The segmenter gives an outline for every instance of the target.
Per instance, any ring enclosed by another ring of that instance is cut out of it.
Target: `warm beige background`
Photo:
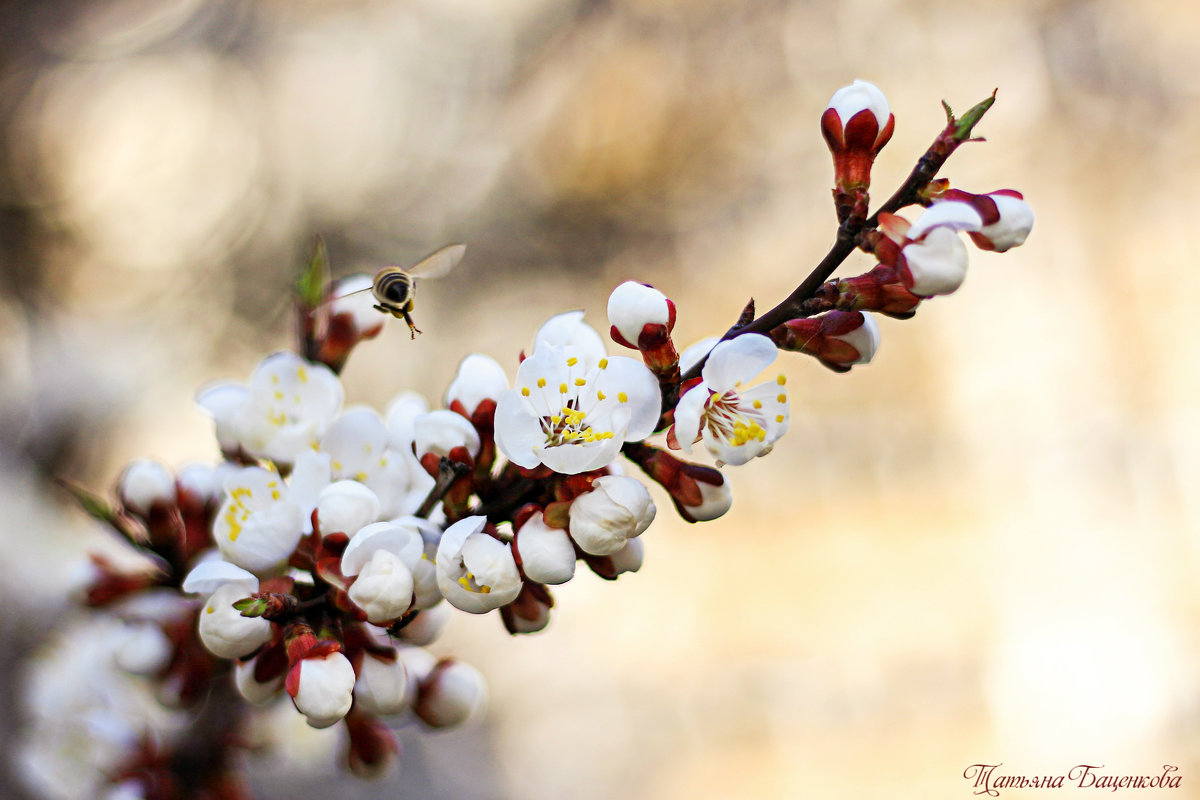
[[[49,11],[32,2],[5,12],[0,101],[4,110],[0,384],[6,560],[5,603],[44,603],[25,618],[44,619],[91,532],[37,476],[64,473],[100,489],[128,459],[149,454],[175,464],[216,456],[208,423],[190,404],[195,386],[218,377],[244,377],[263,353],[288,345],[287,282],[313,232],[325,235],[339,273],[409,261],[450,240],[471,247],[455,279],[422,287],[415,344],[399,324],[355,355],[345,375],[349,399],[381,405],[403,387],[439,396],[462,354],[477,349],[510,364],[546,315],[578,306],[601,328],[607,291],[627,277],[655,283],[678,302],[680,344],[724,330],[750,295],[770,305],[799,281],[831,241],[830,168],[816,122],[831,92],[857,76],[877,82],[892,103],[897,133],[875,167],[877,195],[888,195],[942,125],[941,98],[962,110],[999,87],[999,100],[978,130],[989,142],[963,147],[942,174],[962,189],[1021,189],[1039,217],[1029,244],[1002,257],[974,252],[965,287],[904,322],[885,320],[877,362],[841,377],[797,356],[783,363],[795,396],[791,431],[770,457],[734,471],[735,509],[708,526],[678,523],[663,498],[643,571],[610,585],[583,574],[556,593],[560,604],[549,632],[510,641],[495,618],[459,618],[442,647],[482,667],[495,693],[488,722],[472,734],[412,741],[403,763],[429,796],[543,798],[969,798],[968,764],[1001,762],[1014,774],[1061,774],[1077,763],[1107,764],[1109,774],[1153,774],[1178,764],[1185,784],[1170,797],[1200,797],[1200,590],[1200,374],[1189,337],[1200,292],[1191,196],[1200,164],[1200,9],[1192,2],[871,2],[440,0],[436,2],[124,0]],[[31,644],[29,628],[6,622],[17,655]],[[466,752],[479,779],[464,781],[454,762]]]

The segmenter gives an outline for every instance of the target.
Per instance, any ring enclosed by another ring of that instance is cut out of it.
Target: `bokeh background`
[[[603,330],[607,291],[629,277],[656,284],[677,302],[680,344],[723,331],[751,295],[765,308],[787,294],[833,239],[829,162],[817,123],[831,93],[857,77],[885,90],[898,124],[875,169],[876,196],[887,196],[944,123],[939,99],[961,110],[1000,88],[995,108],[941,174],[966,190],[1021,189],[1039,217],[1028,244],[1004,256],[975,252],[965,287],[906,321],[882,320],[883,344],[874,364],[838,376],[799,356],[783,363],[795,396],[791,431],[768,458],[732,471],[736,505],[722,520],[694,527],[676,520],[662,494],[644,569],[611,585],[583,574],[563,588],[548,632],[510,640],[496,619],[459,616],[437,648],[479,665],[493,689],[489,715],[469,730],[430,737],[407,731],[400,773],[369,784],[336,772],[336,733],[285,732],[285,748],[248,764],[263,796],[411,797],[670,800],[727,797],[970,797],[969,764],[1002,762],[1011,774],[1057,775],[1080,763],[1106,765],[1107,774],[1158,774],[1169,763],[1185,778],[1172,797],[1200,797],[1200,375],[1190,336],[1200,286],[1190,194],[1200,170],[1200,5],[1182,0],[1007,0],[991,2],[820,0],[113,0],[109,2],[0,2],[0,602],[0,746],[19,754],[30,656],[67,616],[65,596],[85,552],[106,540],[51,484],[60,475],[103,491],[129,459],[151,455],[174,465],[217,457],[210,423],[192,404],[195,388],[214,378],[245,378],[261,355],[290,343],[289,283],[314,234],[325,237],[338,275],[413,261],[443,243],[466,241],[469,253],[453,278],[421,287],[416,343],[400,323],[357,351],[344,375],[349,399],[381,406],[403,388],[439,399],[463,354],[479,350],[512,365],[544,317],[574,307]],[[39,797],[19,756],[0,765],[0,795]],[[870,268],[859,256],[841,274]]]

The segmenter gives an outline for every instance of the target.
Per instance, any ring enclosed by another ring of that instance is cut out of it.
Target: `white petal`
[[[956,231],[978,231],[983,227],[982,219],[976,210],[966,203],[959,201],[944,201],[935,203],[924,211],[909,229],[906,235],[910,241],[916,241],[936,227],[943,227]]]
[[[470,354],[460,363],[456,376],[446,393],[446,405],[450,406],[455,400],[461,402],[468,415],[473,414],[480,403],[487,399],[497,400],[508,388],[508,379],[504,368],[493,358],[480,354]]]
[[[705,404],[711,395],[710,391],[703,381],[684,393],[676,407],[674,418],[676,440],[684,453],[691,453],[693,444],[700,433],[702,420]]]
[[[885,127],[891,114],[889,105],[885,95],[878,87],[871,83],[857,78],[852,84],[841,88],[831,97],[827,106],[836,110],[844,126],[856,114],[864,109],[869,110],[874,114],[881,130]]]
[[[666,295],[652,287],[633,281],[626,281],[615,288],[608,299],[607,312],[610,322],[629,343],[636,346],[640,335],[645,325],[650,324],[666,325],[670,318],[670,308]]]
[[[221,560],[207,560],[196,565],[185,578],[181,587],[183,592],[210,595],[223,585],[232,584],[241,587],[247,595],[257,592],[259,585],[259,580],[254,574],[231,563]]]
[[[495,437],[497,445],[508,460],[522,468],[531,469],[541,463],[534,447],[545,441],[545,435],[541,428],[538,417],[533,414],[517,390],[509,390],[498,402],[495,417]]]
[[[703,381],[714,391],[719,393],[735,388],[738,384],[750,381],[777,358],[778,350],[770,338],[761,334],[751,333],[721,342],[714,347],[702,370]]]
[[[595,329],[583,322],[584,311],[571,311],[554,316],[543,325],[536,334],[531,356],[546,346],[571,347],[578,348],[586,368],[590,368],[597,361],[607,355],[603,339]]]
[[[357,575],[378,549],[386,550],[398,556],[411,571],[424,553],[424,543],[420,533],[411,527],[394,522],[381,522],[364,526],[350,542],[343,553],[341,561],[341,570],[343,575],[350,576]]]

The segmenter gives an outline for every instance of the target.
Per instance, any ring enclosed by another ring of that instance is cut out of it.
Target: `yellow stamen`
[[[586,385],[586,381],[582,378],[577,378],[574,382],[576,386],[581,387]]]
[[[578,363],[578,359],[575,357],[571,357],[566,362],[569,367],[573,367]]]
[[[597,391],[597,396],[598,400],[602,401],[606,399],[606,395],[601,391]]]
[[[780,393],[777,397],[777,401],[782,404],[786,402],[786,393]]]
[[[300,381],[303,383],[307,382],[308,378],[306,369],[303,365],[297,368],[297,375]]]
[[[568,389],[568,388],[566,383],[560,383],[560,385],[559,390],[561,394],[563,394],[567,393]]]
[[[786,384],[786,377],[781,374],[777,377],[776,381],[778,385],[782,386]]]
[[[602,358],[598,363],[599,368],[603,370],[607,368],[609,362],[607,358]]]
[[[618,399],[620,403],[625,403],[628,401],[628,397],[626,393],[620,392],[618,395]]]
[[[546,382],[545,378],[539,378],[537,382],[538,389],[539,388],[543,388],[546,386]]]
[[[527,397],[529,397],[531,393],[529,388],[527,387],[522,387],[521,392],[522,396]]]
[[[760,400],[757,400],[753,401],[753,408],[757,409],[761,409],[762,408],[762,404]]]
[[[785,418],[784,415],[781,414],[776,416],[776,419],[777,423],[783,423]]]

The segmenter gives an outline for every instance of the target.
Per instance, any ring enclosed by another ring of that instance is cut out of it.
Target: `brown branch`
[[[793,292],[779,304],[748,324],[735,323],[722,337],[721,342],[746,333],[766,333],[791,319],[809,316],[815,313],[806,303],[813,298],[833,273],[861,243],[863,234],[876,228],[881,213],[892,213],[901,208],[919,201],[922,192],[961,143],[971,140],[972,128],[995,101],[994,91],[991,96],[972,108],[960,119],[956,119],[949,107],[943,103],[947,114],[947,125],[921,157],[904,182],[880,208],[866,220],[853,214],[839,226],[834,243],[825,256]],[[706,360],[705,355],[681,377],[686,381],[698,376]]]

